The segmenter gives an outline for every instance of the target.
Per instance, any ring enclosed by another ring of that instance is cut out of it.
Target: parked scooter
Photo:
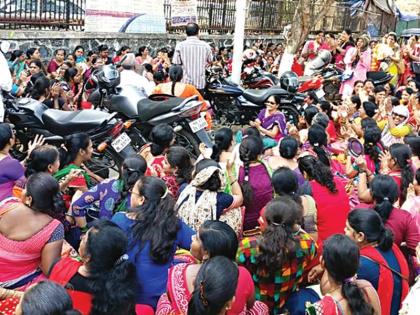
[[[116,114],[110,114],[95,110],[84,110],[71,112],[53,109],[49,109],[46,105],[36,100],[29,98],[14,99],[9,97],[5,99],[6,111],[6,119],[13,124],[16,131],[16,144],[13,153],[15,157],[21,160],[26,156],[29,142],[34,139],[36,135],[43,135],[46,142],[54,145],[59,146],[64,142],[64,137],[73,133],[80,132],[85,132],[89,135],[93,143],[94,151],[94,155],[92,163],[98,168],[105,169],[113,169],[117,171],[125,158],[136,153],[131,145],[131,140],[126,133],[130,131],[130,122],[123,123],[115,118]]]
[[[153,127],[159,124],[164,123],[171,125],[174,129],[176,134],[176,144],[184,147],[195,156],[200,155],[199,146],[200,141],[210,148],[213,144],[205,129],[207,126],[207,121],[200,115],[202,104],[196,96],[185,99],[164,94],[154,95],[147,98],[144,91],[140,90],[134,86],[120,86],[119,73],[112,65],[102,66],[102,69],[92,75],[91,84],[95,85],[95,89],[90,95],[88,99],[93,105],[104,111],[115,113],[117,117],[125,121],[130,120],[134,121],[133,128],[129,131],[129,136],[132,140],[136,148],[140,149],[142,146],[148,142],[150,132]]]
[[[250,120],[254,120],[265,105],[265,101],[271,96],[277,95],[281,98],[280,110],[285,114],[287,120],[292,123],[297,124],[299,114],[295,106],[299,100],[294,95],[298,84],[296,74],[294,79],[284,76],[280,81],[281,87],[275,86],[265,89],[245,89],[232,82],[224,77],[221,67],[211,67],[207,69],[207,82],[204,97],[209,101],[214,113],[216,119],[220,124],[228,126],[233,125],[244,125],[248,124]]]

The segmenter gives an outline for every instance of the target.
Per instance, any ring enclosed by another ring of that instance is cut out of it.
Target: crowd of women
[[[152,129],[148,146],[122,162],[118,178],[102,178],[88,168],[94,147],[88,135],[83,133],[70,134],[60,148],[45,144],[39,136],[30,144],[26,159],[20,162],[12,157],[15,141],[14,129],[7,123],[0,123],[0,312],[6,314],[269,314],[382,314],[386,315],[415,314],[419,308],[420,281],[416,280],[420,263],[420,93],[410,79],[396,87],[391,84],[375,87],[370,80],[355,80],[340,104],[332,104],[310,95],[306,99],[303,114],[296,126],[286,122],[277,97],[267,98],[266,107],[249,126],[234,133],[230,128],[222,127],[214,131],[214,144],[211,148],[201,145],[201,155],[194,160],[185,148],[174,145],[175,133],[171,126],[163,124]],[[80,85],[90,69],[112,61],[103,46],[98,54],[85,56],[83,48],[77,47],[66,61],[64,51],[58,51],[48,67],[50,73],[33,80],[37,73],[30,73],[29,81],[20,63],[29,64],[29,70],[44,71],[36,49],[25,56],[16,52],[12,67],[15,74],[15,95],[33,94],[40,78],[58,80],[41,97],[45,103],[57,85],[58,97],[50,100],[53,107],[83,107],[83,93]],[[155,74],[165,68],[176,77],[170,87],[173,95],[179,88],[179,67],[170,68],[163,51],[161,61],[153,60],[142,47],[137,58],[138,63],[150,63]],[[305,45],[303,54],[316,55],[316,43]],[[361,39],[355,44],[359,63],[363,58],[360,53]],[[113,59],[117,64],[128,47]]]

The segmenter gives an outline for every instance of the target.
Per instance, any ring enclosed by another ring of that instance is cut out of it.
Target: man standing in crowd
[[[182,82],[194,85],[201,93],[205,86],[205,69],[207,64],[212,62],[212,53],[210,45],[198,38],[199,26],[195,23],[189,23],[186,28],[187,39],[177,44],[175,50],[172,62],[175,64],[182,65],[184,73],[184,76]]]
[[[8,48],[6,50],[5,47],[9,45],[5,44],[7,43],[2,43],[0,51],[0,71],[1,75],[0,76],[0,122],[3,122],[4,118],[4,106],[2,98],[2,91],[4,91],[8,92],[11,90],[13,81],[12,82],[12,77],[10,72],[9,69],[7,61],[4,55],[3,54],[7,52]]]

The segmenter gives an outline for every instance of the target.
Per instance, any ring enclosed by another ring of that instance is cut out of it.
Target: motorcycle
[[[185,99],[171,95],[161,94],[152,95],[147,98],[145,92],[137,87],[128,85],[124,86],[119,85],[119,73],[113,65],[108,65],[92,75],[94,90],[89,96],[88,101],[103,111],[111,113],[115,113],[117,117],[125,121],[129,120],[133,121],[133,126],[128,135],[132,140],[136,148],[139,149],[148,142],[149,135],[153,127],[159,124],[164,123],[171,125],[174,129],[175,133],[175,143],[186,148],[191,153],[193,157],[197,157],[200,153],[199,148],[199,142],[204,143],[207,147],[212,147],[212,142],[206,131],[207,123],[205,119],[201,116],[201,108],[203,104],[199,101],[197,96],[190,97]]]
[[[16,131],[16,142],[13,154],[18,160],[23,160],[27,153],[29,142],[34,139],[36,135],[40,135],[44,136],[45,142],[57,146],[59,146],[64,143],[64,137],[76,132],[85,132],[89,135],[93,143],[94,151],[91,163],[94,169],[101,170],[113,169],[117,171],[125,158],[130,156],[136,153],[131,145],[131,140],[127,134],[131,126],[131,122],[123,122],[115,118],[116,114],[109,114],[95,110],[83,110],[71,112],[53,109],[49,109],[46,105],[36,100],[29,98],[14,99],[10,97],[5,98],[6,112],[6,118],[14,127]]]
[[[241,77],[242,82],[242,86],[247,89],[264,89],[272,87],[278,85],[278,79],[272,74],[261,70],[254,67],[252,69],[242,72]]]
[[[286,89],[275,86],[265,89],[245,89],[232,82],[224,77],[222,69],[218,67],[211,67],[207,69],[207,82],[205,90],[205,98],[209,101],[217,122],[225,126],[238,125],[247,125],[250,121],[255,119],[260,111],[264,108],[266,100],[271,96],[278,95],[281,99],[280,111],[285,114],[287,121],[297,125],[299,113],[296,108],[296,104],[301,100],[296,98],[293,92],[286,90],[290,87],[284,86]]]

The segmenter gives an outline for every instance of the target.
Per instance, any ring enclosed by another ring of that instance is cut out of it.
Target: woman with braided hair
[[[380,161],[380,155],[383,151],[383,148],[380,142],[381,138],[381,130],[376,126],[365,128],[363,137],[364,139],[364,155],[357,158],[353,161],[351,156],[349,155],[347,159],[346,172],[347,176],[351,178],[366,170],[370,174],[369,177],[378,174],[381,166]],[[362,165],[362,170],[359,165]]]
[[[258,226],[258,220],[260,211],[273,197],[273,191],[271,183],[271,171],[260,158],[263,152],[263,143],[261,138],[250,136],[243,139],[239,148],[239,154],[240,158],[243,163],[239,170],[239,182],[241,186],[244,198],[245,213],[244,224],[244,230],[251,230]]]
[[[263,216],[265,223],[261,228],[262,232],[260,236],[245,237],[240,242],[237,257],[238,264],[248,269],[254,281],[257,300],[265,303],[269,308],[271,314],[282,314],[281,309],[290,295],[299,289],[299,285],[303,280],[303,275],[316,256],[316,244],[309,234],[302,230],[299,224],[302,219],[302,206],[288,196],[282,196],[271,201],[267,206]]]
[[[331,169],[311,155],[307,155],[298,159],[299,168],[308,182],[305,188],[305,193],[310,195],[315,199],[317,210],[317,216],[316,220],[318,232],[318,238],[321,243],[333,234],[342,232],[345,226],[347,215],[350,209],[349,198],[346,192],[345,185],[339,177],[332,174]]]
[[[380,156],[381,166],[381,173],[391,176],[398,185],[399,195],[398,193],[399,201],[400,206],[405,202],[409,185],[413,183],[414,179],[414,172],[413,172],[411,159],[412,155],[412,151],[408,145],[400,143],[395,143],[390,146],[388,151],[383,152]],[[368,187],[368,183],[369,175],[364,164],[359,165],[360,169],[364,170],[359,179],[358,188],[358,196],[360,201],[366,203],[370,203],[373,201],[372,197],[372,193]]]

